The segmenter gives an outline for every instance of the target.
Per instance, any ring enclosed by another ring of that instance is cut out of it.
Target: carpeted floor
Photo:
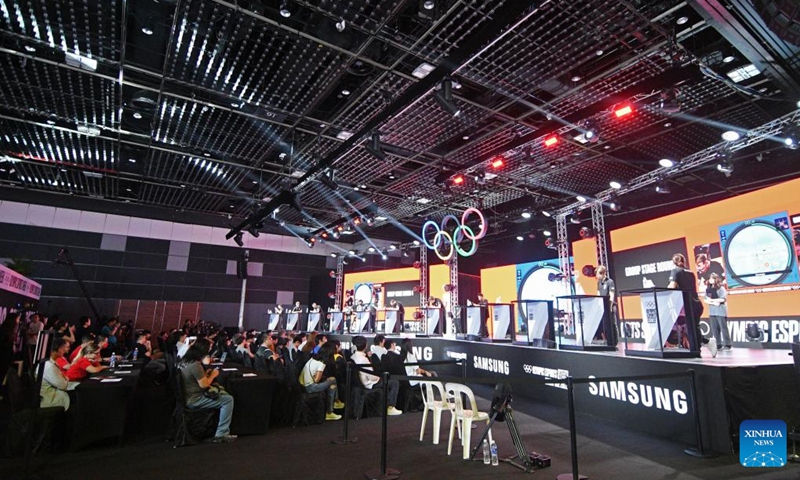
[[[342,421],[309,427],[272,429],[267,435],[242,437],[235,443],[219,445],[209,444],[174,449],[159,438],[129,438],[124,447],[98,445],[73,453],[42,453],[34,458],[32,470],[37,478],[127,480],[188,478],[193,479],[313,479],[330,478],[352,480],[365,478],[363,472],[380,468],[380,418],[351,421],[351,432],[361,440],[357,444],[335,445],[331,441],[342,436]],[[696,459],[683,453],[684,445],[627,431],[595,417],[579,416],[577,422],[580,472],[592,479],[623,479],[713,480],[744,479],[784,480],[800,478],[800,464],[790,464],[780,469],[741,468],[735,455],[724,455],[714,459]],[[424,442],[418,441],[421,413],[410,413],[388,419],[389,431],[388,466],[400,469],[404,479],[495,479],[499,476],[522,477],[529,475],[507,464],[486,467],[481,461],[471,462],[462,460],[456,442],[452,457],[446,454],[450,415],[444,412],[440,445],[432,445],[432,423],[429,419]],[[516,421],[528,450],[552,456],[552,467],[537,471],[532,477],[553,479],[559,474],[571,471],[569,439],[566,410],[562,408],[516,399],[514,403]],[[497,424],[493,431],[502,458],[515,453],[506,424]],[[1,459],[0,464],[0,480],[22,478],[22,460]],[[472,431],[474,440],[483,432],[482,427]],[[481,408],[488,408],[488,400],[478,399]]]

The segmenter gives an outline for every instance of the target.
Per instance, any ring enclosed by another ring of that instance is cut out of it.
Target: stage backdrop
[[[565,288],[563,282],[557,279],[550,281],[550,275],[561,275],[558,258],[511,265],[481,269],[481,284],[482,292],[487,300],[491,303],[509,303],[522,300],[553,300],[556,307],[556,297],[565,295],[569,295],[569,288]],[[596,290],[594,279],[585,279],[578,270],[575,277],[575,288],[576,294],[593,293],[585,291],[585,287]],[[589,242],[585,242],[579,248],[584,255],[583,259],[589,262],[588,248]],[[520,312],[516,311],[514,318],[518,321]],[[488,329],[492,329],[492,322],[487,322]],[[594,252],[593,244],[590,252]],[[470,299],[475,302],[476,298]]]
[[[614,278],[619,290],[656,286],[667,287],[673,253],[683,253],[698,278],[698,291],[704,295],[707,280],[711,273],[716,273],[726,280],[729,288],[729,324],[733,342],[746,342],[745,329],[747,323],[756,322],[765,330],[765,344],[788,344],[800,331],[800,317],[797,309],[800,286],[798,267],[800,231],[800,180],[794,180],[774,186],[675,214],[619,229],[610,232]],[[639,298],[625,298],[623,307],[626,319],[641,319]],[[708,334],[708,324],[703,322],[703,333]]]

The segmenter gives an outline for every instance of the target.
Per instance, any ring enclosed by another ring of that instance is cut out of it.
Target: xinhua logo
[[[741,423],[739,432],[740,436],[740,463],[745,467],[769,468],[773,467],[784,467],[787,449],[786,436],[787,429],[784,420],[746,420]]]

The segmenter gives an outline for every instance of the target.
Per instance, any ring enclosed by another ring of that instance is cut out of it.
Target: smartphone
[[[226,360],[227,356],[227,352],[223,352],[220,358],[220,363],[224,363]]]

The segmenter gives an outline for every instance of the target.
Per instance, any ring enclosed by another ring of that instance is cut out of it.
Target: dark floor
[[[180,478],[203,479],[316,479],[321,478],[364,479],[364,472],[380,468],[380,418],[351,421],[351,432],[361,440],[358,444],[336,445],[330,441],[342,437],[342,421],[309,427],[272,429],[267,435],[242,437],[235,443],[220,445],[207,444],[174,449],[159,438],[130,438],[122,448],[109,445],[99,445],[74,453],[43,453],[34,458],[32,470],[37,478],[125,480]],[[678,480],[701,479],[800,479],[800,464],[790,464],[780,469],[742,468],[734,455],[724,455],[714,459],[698,459],[683,454],[685,445],[626,431],[603,420],[588,416],[579,416],[577,422],[580,472],[592,479],[661,479]],[[412,413],[389,418],[388,466],[400,469],[404,479],[496,479],[498,475],[520,477],[528,475],[505,463],[495,467],[462,460],[455,442],[453,456],[446,455],[450,415],[444,412],[440,445],[431,444],[432,423],[429,419],[424,443],[418,440],[422,413]],[[552,467],[537,471],[534,478],[554,479],[556,475],[571,471],[569,439],[565,409],[518,399],[514,401],[515,417],[527,448],[552,456]],[[501,457],[513,455],[514,451],[508,430],[503,423],[492,429]],[[21,478],[22,460],[1,459],[0,464],[0,479]],[[482,428],[473,431],[474,442],[481,433]],[[489,406],[487,401],[479,399],[481,408]]]

